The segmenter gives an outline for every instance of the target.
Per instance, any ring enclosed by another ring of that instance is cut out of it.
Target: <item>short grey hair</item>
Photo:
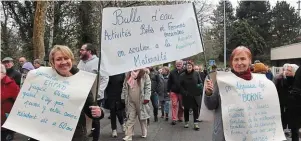
[[[2,63],[1,66],[1,73],[7,74],[6,73],[6,69],[4,65]]]
[[[283,70],[286,71],[287,71],[288,67],[291,67],[292,69],[292,71],[294,74],[299,67],[298,65],[294,64],[290,64],[286,63],[285,65],[284,63]]]
[[[183,60],[176,60],[176,63],[179,63],[184,64]]]

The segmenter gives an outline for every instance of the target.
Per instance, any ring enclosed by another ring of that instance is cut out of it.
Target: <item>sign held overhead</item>
[[[157,65],[185,58],[195,55],[203,51],[200,35],[192,3],[187,4],[158,6],[146,6],[123,8],[105,8],[103,11],[102,30],[101,53],[101,64],[100,69],[102,74],[107,75],[113,75],[151,66]]]

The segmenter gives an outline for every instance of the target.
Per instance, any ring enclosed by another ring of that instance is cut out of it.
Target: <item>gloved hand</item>
[[[144,100],[143,104],[145,104],[149,103],[149,100]]]

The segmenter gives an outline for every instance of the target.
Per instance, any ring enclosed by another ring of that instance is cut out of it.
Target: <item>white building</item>
[[[300,66],[301,64],[301,42],[297,43],[296,43],[288,45],[278,47],[274,48],[271,49],[271,59],[273,66],[278,66],[278,67],[282,66],[286,63],[296,64]]]

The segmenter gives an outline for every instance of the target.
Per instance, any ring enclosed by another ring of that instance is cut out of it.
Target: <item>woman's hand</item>
[[[211,80],[207,79],[206,80],[205,88],[206,94],[207,94],[211,95],[213,91],[213,84]]]
[[[143,104],[148,104],[149,102],[149,100],[145,100],[144,99]]]
[[[102,114],[101,110],[99,106],[90,106],[89,108],[91,109],[91,113],[94,118],[97,118],[101,116]]]

